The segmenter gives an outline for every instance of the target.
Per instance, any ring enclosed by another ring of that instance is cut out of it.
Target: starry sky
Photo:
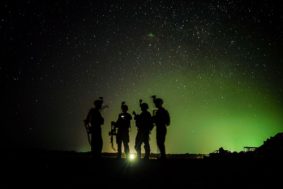
[[[83,125],[83,121],[94,100],[102,95],[109,108],[102,111],[105,122],[103,126],[104,152],[112,152],[108,133],[111,121],[116,120],[120,110],[121,101],[126,101],[130,111],[140,112],[138,99],[142,99],[149,104],[151,113],[155,108],[149,96],[157,95],[165,100],[164,107],[169,111],[172,120],[168,130],[166,144],[168,153],[209,153],[221,147],[233,151],[242,151],[244,146],[259,146],[269,137],[283,130],[283,91],[282,24],[283,16],[278,3],[266,0],[254,1],[249,0],[173,1],[150,0],[138,1],[92,1],[64,0],[55,2],[30,0],[22,1],[11,1],[5,0],[0,3],[1,58],[0,71],[1,82],[1,148],[29,148],[57,150],[89,151],[89,146]],[[134,122],[132,122],[130,145],[132,153],[136,132]],[[155,130],[151,135],[152,152],[158,152],[155,137]]]

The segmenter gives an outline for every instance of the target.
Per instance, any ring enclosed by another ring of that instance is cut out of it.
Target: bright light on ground
[[[134,154],[130,154],[129,156],[129,160],[132,161],[136,158],[136,155]]]

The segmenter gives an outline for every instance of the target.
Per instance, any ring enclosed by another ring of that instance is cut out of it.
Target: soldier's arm
[[[137,112],[133,112],[134,118],[134,120],[137,120],[138,118],[138,114],[135,113]]]
[[[167,125],[170,125],[170,120],[171,122],[169,112],[167,111],[166,110],[167,121]]]
[[[104,123],[104,119],[101,114],[102,113],[100,113],[96,111],[95,112],[94,117],[94,121],[98,124],[103,125]]]
[[[121,114],[119,114],[115,125],[115,128],[118,128],[119,126],[120,121],[121,117],[120,119]]]
[[[90,123],[92,110],[91,108],[88,113],[86,118],[84,120],[84,124],[86,125]]]

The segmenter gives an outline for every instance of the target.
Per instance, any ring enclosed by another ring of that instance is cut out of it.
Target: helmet
[[[122,111],[125,111],[123,112],[128,111],[128,106],[127,106],[125,101],[124,100],[121,104],[121,107]]]
[[[154,98],[154,103],[160,105],[164,104],[163,103],[163,100],[160,98],[156,98],[155,100]]]
[[[140,106],[142,110],[147,110],[149,107],[147,103],[141,103]]]
[[[103,103],[103,97],[99,97],[99,99],[95,100],[94,103],[95,107],[101,108]]]

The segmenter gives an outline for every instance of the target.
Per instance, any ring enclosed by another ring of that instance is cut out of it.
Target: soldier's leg
[[[91,147],[92,155],[95,157],[99,157],[101,152],[101,148],[100,146],[102,145],[102,141],[101,141],[102,139],[100,134],[98,130],[96,130],[93,134],[92,132],[91,141]]]
[[[160,151],[161,158],[165,158],[166,157],[165,146],[165,142],[166,132],[167,132],[166,128],[159,128],[157,131],[157,141],[158,147]]]
[[[161,151],[162,145],[162,141],[161,143],[162,139],[161,133],[160,129],[157,128],[156,133],[156,140],[159,151]]]
[[[141,134],[142,133],[138,132],[136,137],[135,144],[135,148],[137,153],[137,157],[140,158],[141,158],[141,142],[142,144],[141,138]]]
[[[144,142],[145,156],[144,158],[147,159],[149,159],[150,153],[149,137],[149,136],[147,133],[144,137],[144,141],[142,142]]]
[[[98,139],[98,156],[100,157],[102,152],[103,144],[103,140],[100,132],[100,135]]]
[[[118,147],[117,151],[118,149],[118,158],[121,158],[122,151],[121,146],[122,148],[122,143],[121,136],[118,134],[116,137],[117,149]]]
[[[129,155],[129,134],[127,133],[125,133],[125,135],[123,139],[124,149],[126,156],[127,158]]]
[[[95,155],[96,146],[95,145],[95,137],[92,133],[91,138],[91,154],[94,155]]]

